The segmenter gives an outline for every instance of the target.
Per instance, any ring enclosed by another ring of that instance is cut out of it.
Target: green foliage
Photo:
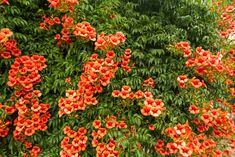
[[[217,37],[213,31],[215,26],[208,24],[215,19],[204,5],[181,0],[135,1],[130,2],[125,0],[83,0],[76,13],[77,21],[85,20],[90,22],[96,29],[98,33],[104,32],[109,33],[114,33],[118,31],[123,31],[127,37],[127,43],[115,51],[119,54],[123,52],[125,47],[129,47],[133,50],[131,61],[134,65],[131,72],[127,73],[122,70],[118,71],[115,78],[111,82],[98,97],[99,102],[97,106],[91,106],[85,111],[80,111],[76,112],[77,118],[67,117],[59,118],[57,102],[60,97],[64,97],[66,89],[77,89],[76,85],[80,78],[82,71],[83,64],[94,51],[91,47],[92,43],[84,43],[77,41],[70,45],[62,46],[57,46],[53,38],[56,33],[55,29],[46,31],[39,29],[39,25],[42,20],[41,16],[50,14],[59,15],[61,14],[48,9],[46,0],[12,0],[9,6],[0,6],[0,28],[7,27],[14,31],[14,37],[18,42],[23,54],[28,55],[36,54],[46,56],[48,66],[42,73],[42,82],[35,87],[42,91],[42,102],[51,104],[50,112],[52,116],[48,123],[48,131],[44,132],[38,132],[34,137],[29,140],[41,147],[43,151],[41,157],[58,157],[60,150],[60,143],[63,136],[62,129],[66,124],[75,127],[86,126],[91,133],[92,128],[90,123],[99,116],[104,118],[108,115],[113,114],[118,117],[122,117],[126,119],[128,126],[134,125],[137,128],[135,137],[133,134],[125,141],[123,132],[119,132],[111,131],[108,136],[117,138],[117,141],[122,141],[123,147],[129,151],[124,153],[120,156],[140,156],[155,156],[153,149],[154,143],[156,138],[165,138],[160,132],[166,128],[180,122],[184,122],[190,118],[187,111],[193,95],[192,91],[184,91],[179,89],[176,79],[178,75],[186,73],[193,76],[193,72],[184,65],[185,61],[182,55],[177,54],[167,47],[181,40],[190,40],[193,46],[203,45],[206,48],[213,48],[213,42]],[[142,86],[143,80],[153,77],[157,88],[150,89],[154,96],[163,100],[167,109],[163,115],[158,118],[151,118],[142,116],[140,112],[140,107],[136,101],[114,99],[111,95],[112,90],[119,89],[124,85],[130,85],[133,91],[145,89]],[[0,60],[0,83],[1,87],[0,94],[0,102],[5,102],[13,92],[6,85],[8,71],[13,60]],[[20,156],[21,149],[18,143],[14,143],[11,135],[0,142],[0,154],[3,156]],[[210,100],[214,94],[224,96],[223,90],[214,90],[221,84],[216,84],[208,89],[209,94],[206,99]],[[89,147],[87,152],[84,152],[82,156],[94,156],[95,150]],[[133,151],[134,147],[139,143],[143,146],[143,151]],[[72,81],[72,86],[68,85],[65,81],[66,77],[71,77]],[[148,124],[154,124],[156,130],[151,132],[148,128]]]

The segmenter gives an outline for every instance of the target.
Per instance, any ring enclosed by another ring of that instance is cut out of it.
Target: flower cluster
[[[89,22],[82,22],[84,23],[79,23],[75,25],[74,24],[73,33],[75,36],[76,37],[80,37],[81,40],[88,40],[95,41],[96,39],[96,32],[94,28],[92,27],[91,26]]]
[[[45,20],[44,21],[40,23],[40,28],[43,29],[49,29],[53,26],[57,24],[61,24],[62,23],[60,18],[55,16],[56,17],[46,17],[45,15],[41,17]]]
[[[174,140],[172,141],[174,142],[170,142],[165,145],[163,141],[162,140],[158,140],[156,146],[155,145],[155,150],[164,156],[174,154],[179,155],[185,157],[189,157],[193,155],[207,155],[214,150],[215,146],[215,141],[211,139],[206,139],[205,136],[201,135],[197,136],[191,129],[188,123],[188,122],[185,124],[178,124],[174,127],[169,128],[165,129],[165,133]],[[206,154],[203,153],[207,152],[206,153]]]
[[[217,10],[217,11],[220,16],[217,22],[218,22],[218,25],[220,30],[219,34],[221,38],[228,38],[235,33],[235,19],[234,21],[235,17],[234,15],[235,9],[235,4],[233,1],[233,3],[223,6],[219,3],[217,3],[217,7],[220,7]]]
[[[189,112],[192,114],[198,114],[199,116],[194,121],[195,124],[198,125],[198,128],[197,128],[199,132],[204,132],[210,129],[211,128],[213,128],[213,135],[218,138],[228,138],[235,134],[235,124],[232,118],[233,118],[234,114],[229,113],[228,111],[224,111],[220,108],[214,108],[213,102],[211,101],[212,102],[205,103],[204,102],[203,107],[200,108],[194,105],[191,105],[189,108]],[[235,108],[235,106],[233,105],[224,104],[231,109]]]
[[[136,92],[135,93],[131,92],[131,88],[128,86],[123,86],[121,90],[122,91],[116,90],[115,89],[112,93],[112,96],[115,97],[121,97],[123,99],[128,99],[126,98],[131,99],[135,98],[138,99],[142,99],[144,97],[144,93],[140,90]]]
[[[132,98],[140,99],[145,98],[144,104],[141,110],[141,112],[144,116],[148,116],[150,115],[154,117],[158,117],[162,112],[164,110],[165,110],[164,104],[162,100],[160,99],[153,99],[152,93],[147,91],[144,92],[140,90],[136,92],[135,93],[131,92],[131,88],[128,86],[123,86],[121,90],[122,91],[116,90],[115,89],[112,93],[112,96],[115,97],[121,97],[123,99],[134,99]]]
[[[143,85],[145,87],[149,87],[154,88],[155,86],[154,79],[152,78],[148,78],[150,79],[144,80]]]
[[[9,5],[9,1],[7,0],[0,0],[0,5],[5,4]]]
[[[8,38],[13,35],[13,33],[10,29],[6,28],[2,28],[0,31],[0,44],[2,44],[6,42],[7,40],[8,42]]]
[[[196,134],[191,128],[188,123],[184,124],[177,124],[176,126],[165,129],[165,133],[174,141],[166,144],[162,140],[158,140],[154,149],[162,155],[167,155],[176,154],[187,157],[192,156],[201,156],[205,155],[218,156],[229,156],[229,151],[234,150],[234,146],[235,140],[232,138],[235,134],[235,126],[234,122],[232,118],[233,116],[226,111],[224,111],[220,108],[213,108],[213,101],[203,104],[201,108],[195,105],[191,105],[189,108],[189,113],[199,115],[196,119],[191,122],[196,124],[199,134]],[[227,107],[234,108],[234,105],[230,105],[220,100],[217,101],[221,103]],[[208,131],[211,130],[212,134],[207,137],[204,133]]]
[[[36,146],[33,146],[30,152],[30,156],[37,157],[41,152],[41,151],[40,147]]]
[[[0,137],[6,137],[8,134],[10,129],[7,127],[9,126],[13,123],[9,120],[7,120],[6,121],[5,116],[2,115],[0,118]],[[0,105],[0,113],[5,113],[6,115],[10,115],[12,114],[16,111],[15,106],[11,106],[3,105],[1,102]]]
[[[233,97],[235,97],[235,88],[230,88],[230,92]]]
[[[98,58],[98,54],[94,54],[89,58],[91,59],[84,64],[84,71],[81,75],[81,79],[78,83],[78,90],[66,90],[66,98],[62,98],[58,100],[59,112],[60,117],[65,114],[70,114],[78,110],[85,110],[87,105],[95,105],[98,103],[95,96],[96,93],[100,93],[104,90],[102,86],[107,86],[110,82],[111,79],[115,77],[115,74],[118,69],[118,65],[121,64],[124,69],[130,71],[130,67],[128,66],[129,60],[131,56],[131,50],[129,49],[125,51],[125,55],[123,58],[122,63],[115,61],[114,58],[116,54],[112,51],[106,51],[106,58],[100,59]],[[55,24],[62,24],[62,29],[61,34],[63,35],[57,34],[55,38],[60,45],[62,42],[71,43],[72,41],[71,37],[73,36],[77,37],[81,40],[86,41],[88,40],[95,41],[96,49],[101,49],[105,48],[107,50],[110,48],[113,48],[126,40],[126,37],[121,32],[117,32],[115,35],[109,34],[111,35],[105,36],[103,32],[99,36],[98,40],[96,42],[96,32],[94,28],[89,25],[91,23],[85,22],[74,24],[74,20],[71,14],[65,14],[61,19],[57,17],[51,18],[43,17],[45,22],[41,23],[40,26],[41,28],[45,29],[49,28]]]
[[[34,55],[31,57],[27,56],[23,56],[16,58],[14,62],[11,66],[9,73],[7,85],[11,87],[16,89],[16,97],[19,97],[26,94],[28,94],[24,92],[28,92],[33,90],[33,86],[36,84],[41,81],[38,71],[42,71],[45,67],[46,69],[46,63],[45,65],[46,59],[42,56]]]
[[[164,156],[168,156],[173,154],[178,155],[185,157],[196,156],[206,156],[210,155],[211,156],[220,156],[222,157],[222,155],[228,156],[228,150],[226,150],[222,151],[218,146],[221,141],[221,140],[217,142],[212,138],[214,137],[208,137],[204,134],[203,133],[199,134],[198,135],[194,133],[188,123],[187,121],[185,124],[177,124],[176,126],[165,129],[165,133],[174,141],[170,142],[165,145],[163,141],[162,140],[158,140],[156,146],[155,145],[155,150]],[[234,140],[231,139],[230,142],[234,144]]]
[[[235,76],[235,71],[233,67],[234,67],[235,59],[234,61],[232,50],[229,53],[231,57],[232,58],[227,58],[223,59],[223,58],[225,55],[226,54],[222,52],[218,52],[218,53],[214,55],[209,51],[211,50],[205,50],[200,47],[197,47],[195,53],[193,53],[194,57],[192,56],[190,56],[186,62],[186,66],[189,67],[195,67],[196,70],[195,71],[198,75],[202,75],[206,76],[209,80],[210,82],[214,81],[216,73],[217,74],[219,74],[227,79],[227,78]],[[190,53],[191,54],[188,43],[186,42],[181,42],[177,44],[176,43],[176,48],[181,49],[183,48],[184,54],[189,51]],[[183,43],[187,43],[188,44],[181,44]]]
[[[55,35],[55,39],[59,45],[63,42],[67,43],[71,43],[72,41],[72,37],[80,38],[78,39],[84,41],[90,41],[88,40],[95,41],[96,39],[96,32],[95,28],[92,27],[89,22],[85,22],[79,23],[74,24],[74,19],[70,16],[64,15],[61,19],[58,17],[49,17],[43,16],[44,22],[41,23],[40,26],[41,29],[48,29],[52,26],[56,25],[62,25],[62,27],[61,34],[57,34]]]
[[[17,48],[17,44],[15,40],[10,40],[9,37],[13,35],[13,32],[7,28],[0,29],[0,53],[1,57],[6,58],[11,58],[12,55],[17,57],[12,65],[8,73],[8,80],[7,85],[14,89],[14,93],[9,100],[7,104],[0,103],[0,112],[4,112],[3,116],[0,117],[0,136],[3,137],[7,136],[9,130],[8,126],[12,123],[15,127],[15,131],[14,129],[13,134],[14,139],[19,140],[27,149],[31,148],[30,153],[25,153],[24,157],[31,156],[37,157],[40,152],[40,148],[36,146],[32,147],[32,143],[25,140],[26,136],[30,136],[34,134],[36,130],[43,130],[47,129],[46,123],[49,119],[50,115],[47,111],[51,106],[48,104],[40,104],[38,99],[41,95],[41,92],[38,90],[34,90],[33,86],[39,82],[40,82],[40,78],[39,71],[42,71],[46,66],[46,59],[41,56],[33,55],[32,57],[26,56],[21,56],[21,51]],[[17,110],[17,117],[13,121],[9,121],[7,117],[15,113]]]
[[[65,80],[66,83],[70,85],[72,85],[71,78],[72,77],[67,77]]]
[[[115,34],[110,34],[106,36],[104,32],[102,32],[98,37],[96,42],[95,43],[95,50],[109,50],[117,46],[121,43],[125,42],[126,38],[124,34],[122,32],[118,32]],[[128,56],[130,55],[127,51],[126,54]],[[127,59],[129,58],[127,57],[126,57]]]
[[[47,125],[46,124],[50,117],[50,113],[48,111],[51,105],[47,104],[39,103],[39,97],[41,96],[41,92],[38,90],[33,90],[33,86],[41,81],[40,77],[39,72],[46,68],[46,63],[45,65],[46,60],[43,56],[33,55],[32,57],[26,56],[17,57],[14,62],[11,66],[9,73],[7,85],[10,87],[14,88],[14,94],[11,98],[11,101],[16,103],[11,106],[6,105],[2,105],[3,110],[4,108],[5,113],[9,115],[14,113],[16,111],[18,112],[18,116],[14,121],[15,130],[13,131],[13,135],[14,139],[18,140],[26,145],[27,150],[28,149],[32,148],[29,154],[25,153],[24,157],[31,156],[37,156],[41,152],[40,148],[36,146],[32,147],[33,145],[24,140],[27,136],[32,136],[38,129],[43,131],[47,129]]]
[[[111,138],[109,139],[109,143],[100,143],[99,140],[102,140],[105,136],[107,133],[108,129],[116,128],[117,129],[123,129],[127,128],[127,125],[123,119],[121,121],[117,121],[117,118],[114,116],[107,116],[105,120],[105,127],[102,127],[102,124],[100,120],[94,120],[93,123],[93,127],[98,130],[97,131],[93,131],[92,134],[93,139],[92,142],[92,146],[95,147],[96,147],[96,156],[100,157],[105,156],[110,156],[117,157],[119,156],[119,152],[116,150],[115,149],[117,145],[117,141],[116,143],[115,140]]]
[[[128,65],[130,61],[131,55],[131,49],[126,49],[124,53],[124,57],[122,59],[121,63],[120,63],[122,68],[126,71],[129,72],[131,71],[131,67]]]
[[[144,101],[144,105],[141,110],[141,112],[144,116],[148,116],[150,115],[154,117],[158,117],[165,109],[163,101],[160,99],[154,99],[150,97],[146,97],[146,100]]]
[[[4,120],[0,118],[0,137],[6,137],[7,136],[9,132],[9,128],[8,127],[11,123],[12,122],[8,120]],[[0,110],[1,108],[1,102],[0,104]]]
[[[23,153],[23,157],[38,157],[41,152],[41,151],[40,147],[36,146],[32,146],[32,143],[27,141],[25,141],[23,142],[24,146],[28,149],[32,149],[27,153]]]
[[[16,43],[16,41],[14,40],[10,40],[9,37],[13,35],[13,32],[7,28],[4,28],[0,30],[0,58],[3,57],[1,58],[7,59],[12,57],[12,55],[16,57],[20,56],[21,55],[21,51],[17,48]]]
[[[48,0],[49,4],[50,3],[49,7],[56,9],[63,12],[72,11],[74,7],[74,6],[79,4],[78,1],[79,0]]]
[[[85,110],[86,106],[89,105],[96,105],[97,101],[95,95],[97,93],[101,93],[103,90],[102,86],[107,86],[110,82],[111,79],[114,78],[115,74],[118,69],[118,62],[114,62],[115,53],[112,51],[108,51],[106,54],[106,58],[104,59],[100,59],[98,58],[98,54],[94,54],[90,57],[90,61],[86,62],[84,66],[84,71],[81,75],[81,79],[78,83],[78,89],[77,91],[71,90],[67,90],[66,94],[67,98],[61,98],[58,103],[60,109],[59,112],[59,116],[61,116],[64,114],[69,114],[78,110]]]
[[[190,44],[188,42],[182,41],[184,42],[180,42],[176,44],[176,48],[178,49],[182,49],[184,53],[184,57],[190,57],[191,55]]]
[[[181,75],[177,77],[177,80],[180,88],[183,88],[192,87],[197,89],[201,87],[206,87],[206,83],[205,85],[204,80],[200,81],[198,78],[197,80],[194,76],[192,79],[188,80],[187,75]]]
[[[80,157],[79,152],[85,151],[87,146],[88,137],[86,136],[87,130],[86,128],[82,127],[80,128],[76,131],[72,130],[69,126],[66,126],[63,130],[64,134],[68,136],[64,137],[62,141],[61,140],[61,145],[62,151],[60,152],[60,156],[63,157],[72,157],[72,156],[76,157]]]
[[[34,91],[31,93],[29,93],[24,97],[31,96],[31,98],[21,98],[16,102],[15,106],[18,112],[18,117],[15,119],[14,124],[16,127],[13,133],[14,137],[16,140],[20,140],[26,137],[27,136],[31,136],[36,133],[37,130],[45,131],[47,129],[47,125],[46,124],[48,121],[50,117],[50,113],[48,112],[47,112],[50,107],[50,105],[48,104],[39,103],[38,96],[39,95],[34,93],[38,91]]]
[[[115,157],[119,157],[119,153],[117,149],[116,151],[115,149],[117,145],[117,141],[116,143],[113,139],[110,138],[109,143],[105,144],[107,143],[99,143],[96,148],[96,155],[97,157],[110,156]]]
[[[189,108],[189,112],[198,116],[193,122],[196,126],[198,134],[191,129],[187,123],[183,125],[179,124],[172,128],[168,128],[164,131],[173,139],[174,142],[168,143],[165,147],[163,142],[159,141],[155,148],[156,151],[163,155],[167,155],[176,154],[182,156],[201,156],[205,155],[216,156],[228,156],[229,150],[233,149],[234,141],[232,138],[235,133],[235,127],[233,119],[233,112],[231,113],[221,108],[224,108],[229,111],[234,110],[234,105],[229,105],[225,103],[220,103],[224,106],[219,108],[214,108],[212,100],[211,102],[202,104],[204,106],[191,105]],[[234,77],[234,60],[233,58],[234,52],[230,50],[229,55],[230,57],[223,59],[226,53],[218,52],[217,54],[213,55],[209,50],[205,50],[198,46],[195,53],[191,53],[190,49],[190,45],[186,42],[181,42],[176,44],[176,48],[184,50],[184,57],[188,57],[186,64],[187,67],[196,67],[196,73],[202,76],[206,76],[210,82],[214,81],[216,74],[225,78],[227,85],[232,85],[234,81],[230,80]],[[180,88],[194,87],[195,88],[206,87],[205,83],[194,77],[188,80],[187,75],[182,75],[177,78]],[[212,134],[208,136],[205,135],[209,132],[212,132]],[[221,147],[222,144],[224,148]]]

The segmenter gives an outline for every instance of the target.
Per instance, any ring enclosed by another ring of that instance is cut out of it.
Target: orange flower
[[[41,150],[38,146],[33,146],[32,151],[31,149],[31,154],[39,154]]]
[[[111,44],[115,45],[116,47],[120,42],[120,41],[118,37],[116,36],[111,36],[109,39]]]
[[[6,36],[7,37],[9,37],[13,35],[13,32],[8,28],[2,28],[0,31],[0,33]]]
[[[113,66],[114,65],[114,61],[112,59],[108,58],[105,59],[105,64],[109,66]]]
[[[100,143],[99,142],[97,139],[93,139],[92,142],[92,147],[98,147],[96,146]]]
[[[127,91],[121,91],[120,94],[120,96],[124,99],[128,98],[129,96],[129,92]]]
[[[135,94],[135,98],[137,99],[139,99],[143,98],[144,94],[143,92],[139,90],[139,92],[138,90]]]
[[[178,152],[178,148],[177,148],[175,143],[169,143],[166,145],[166,149],[167,147],[169,149],[169,153],[172,154],[176,154]]]
[[[155,99],[153,105],[151,105],[157,108],[160,109],[164,106],[164,104],[161,99]]]
[[[12,55],[16,57],[20,56],[21,55],[21,51],[17,48],[15,48],[11,50]]]
[[[97,129],[101,127],[101,123],[100,120],[95,120],[93,123],[93,127]]]
[[[198,114],[200,111],[197,106],[193,105],[192,104],[189,108],[189,112],[192,114]]]
[[[213,130],[213,132],[214,136],[219,137],[223,134],[218,130]]]
[[[12,57],[11,56],[10,52],[6,51],[0,53],[1,55],[4,59],[8,59]]]
[[[141,110],[141,113],[145,116],[151,115],[150,114],[151,108],[149,106],[145,105]]]
[[[184,42],[186,41],[182,42],[176,44],[176,48],[178,48],[189,49],[190,47],[190,46],[189,42]]]
[[[235,97],[235,88],[230,88],[231,95],[234,97]]]
[[[152,124],[151,124],[148,126],[149,130],[153,130],[151,131],[155,130],[155,126]]]
[[[97,132],[97,133],[99,137],[99,138],[103,138],[106,134],[107,132],[105,128],[99,128]]]
[[[131,90],[132,89],[128,86],[123,86],[122,89],[122,91],[130,92]]]
[[[107,121],[106,124],[106,128],[110,129],[115,127],[116,126],[116,122],[114,121]]]
[[[161,110],[156,107],[152,107],[150,111],[150,113],[153,117],[157,117],[161,114]]]
[[[106,144],[103,143],[99,143],[97,147],[96,148],[97,153],[102,153],[106,148]]]
[[[109,58],[114,58],[115,56],[115,55],[114,51],[109,51],[106,53],[106,57]]]
[[[200,88],[202,86],[202,82],[198,79],[192,79],[191,81],[191,85],[196,88]]]
[[[172,128],[166,128],[165,131],[170,137],[174,137],[176,134],[176,130]]]
[[[178,135],[185,134],[186,133],[186,129],[184,125],[178,124],[174,127],[174,128],[176,132]]]
[[[112,151],[114,150],[117,144],[114,140],[110,140],[110,141],[106,146],[107,150]]]
[[[206,124],[207,124],[212,121],[213,118],[207,113],[203,113],[205,114],[202,114],[200,118],[201,118],[202,121]]]
[[[5,35],[5,34],[0,32],[0,43],[5,43],[8,39]]]
[[[189,67],[195,66],[197,64],[197,60],[195,58],[191,58],[186,61],[186,66]]]
[[[112,96],[115,97],[119,97],[120,93],[120,91],[119,90],[115,90],[112,92]]]
[[[32,147],[32,143],[27,141],[24,141],[23,143],[27,149]]]
[[[184,57],[190,57],[191,53],[190,49],[184,49]]]
[[[144,93],[144,97],[147,98],[152,98],[153,97],[151,92],[145,91]]]
[[[182,147],[179,149],[180,154],[185,157],[187,157],[191,156],[193,152],[192,149],[186,146]]]
[[[135,97],[135,93],[131,92],[130,94],[129,92],[129,97],[127,98],[132,99]]]
[[[31,128],[26,128],[25,131],[25,135],[30,136],[32,136],[35,132],[34,128],[30,127]]]
[[[99,72],[101,75],[105,75],[109,74],[109,70],[108,67],[101,67],[99,71]]]
[[[16,110],[17,109],[13,106],[5,106],[5,113],[8,114],[13,114]]]
[[[177,81],[180,83],[186,83],[188,81],[187,76],[188,75],[181,75],[177,77]]]
[[[120,121],[118,124],[118,128],[122,129],[123,128],[127,128],[127,124],[123,121]]]
[[[158,147],[163,147],[164,146],[164,142],[163,141],[159,139],[158,141],[157,139],[157,144],[156,145],[160,146]]]
[[[98,133],[95,131],[92,132],[92,137],[95,138],[99,137],[98,136]]]

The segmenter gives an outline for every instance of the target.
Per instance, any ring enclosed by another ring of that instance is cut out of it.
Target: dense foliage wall
[[[191,79],[195,74],[193,70],[185,66],[185,59],[180,51],[176,50],[174,45],[178,42],[188,40],[193,48],[201,46],[205,49],[210,49],[214,51],[220,50],[222,44],[217,33],[216,14],[212,11],[208,10],[208,6],[181,0],[134,1],[120,0],[81,0],[72,13],[55,10],[48,7],[50,3],[46,0],[9,0],[9,5],[0,5],[0,28],[8,28],[14,32],[13,38],[17,40],[17,45],[24,55],[38,55],[46,57],[47,68],[40,72],[41,82],[33,87],[43,92],[40,101],[46,104],[50,104],[49,112],[51,116],[47,124],[47,131],[38,131],[32,136],[25,137],[27,140],[40,147],[42,151],[40,156],[57,157],[61,150],[61,142],[64,137],[63,128],[68,125],[74,130],[85,126],[89,134],[94,130],[92,126],[95,119],[99,119],[104,123],[107,116],[116,116],[119,121],[124,120],[129,128],[119,131],[113,129],[107,133],[109,138],[115,138],[116,141],[121,143],[120,156],[156,156],[160,154],[154,150],[157,138],[169,142],[173,140],[163,133],[165,129],[172,127],[179,123],[183,124],[187,121],[191,122],[195,117],[190,114],[188,110],[190,105],[198,102],[203,103],[217,98],[231,100],[226,86],[221,81],[210,83],[208,79],[196,75],[200,80],[204,79],[207,87],[199,92],[191,88],[184,90],[178,86],[177,77],[186,73]],[[59,109],[58,101],[66,95],[66,90],[71,89],[78,90],[77,84],[81,79],[81,75],[84,71],[84,65],[94,53],[98,53],[101,57],[105,57],[105,53],[101,50],[94,50],[95,45],[93,41],[86,42],[72,37],[73,42],[69,44],[63,43],[59,46],[54,36],[62,31],[63,25],[56,25],[46,29],[40,29],[46,17],[61,17],[65,14],[71,15],[76,23],[84,21],[88,21],[96,30],[98,36],[102,31],[106,34],[114,34],[120,31],[124,33],[127,38],[126,42],[113,49],[117,56],[122,56],[126,48],[132,48],[130,64],[131,69],[130,73],[119,67],[114,77],[97,97],[98,104],[94,106],[89,106],[84,110],[80,110],[70,115],[58,116]],[[145,116],[142,113],[143,102],[135,99],[126,99],[116,98],[111,95],[114,90],[119,90],[125,85],[130,86],[132,91],[147,90],[152,93],[153,97],[163,101],[166,108],[159,117]],[[13,102],[9,101],[14,89],[7,87],[8,73],[15,58],[6,59],[0,58],[0,102],[12,106]],[[0,137],[0,156],[22,156],[26,149],[20,142],[13,139],[12,132],[16,126],[10,125],[9,135],[4,138]],[[80,153],[81,156],[95,156],[97,149],[93,148],[91,140],[85,151]],[[11,120],[17,117],[17,113],[7,116],[0,110],[0,116]],[[144,86],[143,82],[151,77],[154,86]],[[197,130],[197,126],[192,126],[193,130]],[[103,141],[108,143],[108,138]],[[86,135],[91,139],[92,135]]]

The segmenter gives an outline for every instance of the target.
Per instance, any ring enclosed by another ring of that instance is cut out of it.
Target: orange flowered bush
[[[81,156],[77,154],[80,152],[86,150],[88,138],[86,135],[87,131],[86,129],[82,127],[80,128],[76,131],[71,130],[69,126],[66,126],[63,130],[65,135],[67,135],[67,137],[64,137],[62,141],[61,142],[61,148],[64,149],[60,152],[60,156],[62,157],[75,156]],[[71,143],[69,142],[72,141]]]
[[[59,116],[61,116],[65,114],[70,114],[78,110],[85,110],[88,105],[96,105],[98,102],[95,96],[96,93],[101,93],[103,90],[103,86],[107,86],[110,82],[111,79],[115,77],[115,74],[118,69],[119,62],[114,61],[115,54],[114,51],[108,51],[106,54],[106,58],[102,59],[98,59],[98,54],[94,54],[90,57],[90,61],[86,62],[84,66],[84,73],[81,74],[81,79],[78,83],[78,90],[74,91],[75,90],[67,90],[66,93],[66,97],[68,98],[60,98],[58,104],[60,108],[59,112]],[[129,65],[124,66],[125,67]]]
[[[16,57],[14,62],[11,66],[11,68],[8,73],[8,80],[7,85],[14,89],[14,94],[11,96],[10,101],[15,103],[12,105],[5,105],[1,103],[0,108],[7,115],[11,115],[17,112],[17,117],[11,123],[11,121],[0,118],[0,133],[1,137],[7,136],[9,132],[9,125],[13,124],[15,128],[13,134],[14,139],[19,141],[25,145],[27,149],[33,148],[29,153],[33,156],[38,156],[40,152],[40,148],[36,146],[31,146],[33,144],[24,139],[28,136],[31,136],[35,134],[37,130],[45,131],[47,128],[46,122],[47,123],[50,117],[50,113],[48,111],[51,105],[47,104],[39,103],[39,98],[42,94],[41,91],[33,89],[33,86],[41,81],[41,77],[38,71],[41,71],[48,66],[45,64],[46,60],[43,56],[34,55],[30,57],[28,56],[21,56],[21,51],[17,48],[17,44],[15,40],[10,40],[9,37],[13,35],[13,32],[7,28],[3,28],[0,32],[1,37],[0,48],[0,52],[2,57],[6,59],[11,58],[12,55]],[[29,155],[26,152],[24,156]]]
[[[106,157],[141,156],[220,157],[231,155],[235,150],[235,125],[234,121],[235,111],[235,88],[234,83],[235,69],[234,46],[226,40],[234,31],[234,2],[222,7],[215,6],[219,14],[217,31],[220,37],[218,46],[207,49],[186,41],[175,43],[173,52],[177,52],[169,61],[167,55],[173,55],[163,45],[140,36],[137,41],[126,42],[131,36],[126,32],[129,28],[137,37],[139,32],[135,29],[126,25],[125,20],[136,21],[132,19],[121,19],[113,7],[104,5],[106,1],[95,2],[94,6],[99,6],[105,15],[101,18],[95,14],[94,8],[88,5],[89,1],[67,0],[47,0],[47,4],[42,2],[41,6],[46,5],[51,9],[45,10],[36,18],[42,18],[34,33],[41,33],[33,41],[42,40],[43,35],[50,36],[43,42],[48,49],[42,52],[38,43],[29,46],[21,33],[14,33],[8,28],[0,28],[0,64],[1,86],[6,96],[0,96],[0,157],[5,154],[15,156],[31,157],[46,156],[77,157],[87,156]],[[148,16],[140,15],[140,27],[146,28]],[[20,27],[13,27],[14,32],[23,31],[24,22],[20,22]],[[183,63],[184,67],[172,64],[168,68],[168,62]],[[114,30],[120,23],[127,29]],[[161,23],[151,26],[151,30],[160,28]],[[169,73],[159,68],[161,66],[171,69]],[[9,4],[8,0],[0,0],[0,4]],[[162,43],[166,40],[163,34],[163,38],[156,36]],[[113,23],[104,24],[108,17]],[[119,5],[119,1],[116,3],[107,3],[114,6]],[[132,3],[128,3],[126,8],[131,9]],[[177,36],[172,42],[183,38]],[[135,50],[126,47],[132,46],[136,45]],[[135,61],[142,61],[137,67]],[[140,53],[146,49],[151,52]],[[145,33],[154,33],[147,29]],[[96,19],[91,20],[92,13]],[[10,14],[18,13],[17,9]],[[161,83],[165,84],[163,90]],[[14,2],[15,5],[22,2]],[[169,87],[170,83],[175,84]],[[27,5],[27,0],[23,5]],[[17,24],[17,20],[12,22]]]
[[[0,31],[0,56],[1,54],[0,58],[8,59],[12,57],[12,56],[17,57],[21,55],[21,52],[17,47],[16,41],[14,40],[9,39],[13,34],[13,33],[10,29],[6,28],[2,28]]]

